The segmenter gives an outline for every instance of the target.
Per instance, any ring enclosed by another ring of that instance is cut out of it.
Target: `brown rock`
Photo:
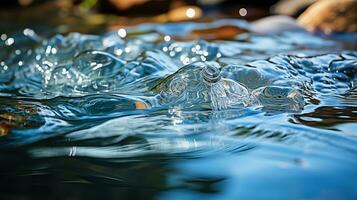
[[[306,28],[306,29],[314,31],[322,31],[327,34],[334,32],[357,32],[357,0],[320,0],[315,3],[308,8],[304,13],[300,15],[298,19],[298,23]]]
[[[253,22],[251,22],[251,31],[259,33],[266,34],[278,33],[286,31],[294,31],[303,30],[304,28],[298,25],[295,19],[291,17],[287,16],[279,15],[275,15],[277,16],[271,16],[263,18]]]
[[[126,1],[120,0],[109,0],[109,2],[110,2],[119,9],[121,10],[125,10],[133,6],[142,4],[148,1],[149,0],[124,0]]]
[[[318,0],[280,0],[278,3],[273,6],[272,5],[271,11],[272,9],[273,14],[281,15],[285,15],[289,16],[298,17],[304,11],[312,4],[316,2]]]
[[[9,127],[5,124],[0,124],[0,137],[5,136],[7,136],[9,132]]]

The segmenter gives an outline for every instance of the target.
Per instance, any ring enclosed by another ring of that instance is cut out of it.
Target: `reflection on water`
[[[357,197],[357,142],[356,138],[357,106],[356,90],[357,52],[345,49],[336,42],[323,39],[304,32],[287,32],[273,35],[241,34],[224,41],[211,35],[209,40],[192,40],[191,33],[208,35],[206,31],[228,26],[245,28],[247,24],[241,21],[224,20],[205,24],[186,23],[160,25],[146,24],[98,36],[73,33],[67,36],[57,35],[51,38],[42,38],[29,28],[12,36],[1,34],[0,71],[0,153],[1,199],[43,199],[54,198],[91,199],[106,198],[139,199],[265,199],[353,199]]]

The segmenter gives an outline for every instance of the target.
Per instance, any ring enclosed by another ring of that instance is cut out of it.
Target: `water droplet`
[[[247,15],[247,13],[248,13],[246,8],[240,8],[239,11],[239,15],[243,17]]]
[[[189,18],[194,18],[196,14],[196,11],[192,8],[188,8],[186,11],[186,16]]]
[[[168,35],[167,34],[164,38],[164,41],[169,42],[171,39],[172,38]]]
[[[127,36],[127,33],[125,29],[124,28],[120,28],[118,31],[118,33],[119,37],[124,38]]]
[[[36,34],[35,33],[32,29],[27,28],[23,30],[23,34],[26,36],[32,37]]]
[[[15,42],[14,38],[9,38],[5,41],[5,45],[10,46]]]
[[[1,34],[0,39],[4,41],[7,39],[7,35],[5,34]]]

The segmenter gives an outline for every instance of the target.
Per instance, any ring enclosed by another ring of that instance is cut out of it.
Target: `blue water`
[[[250,25],[243,21],[224,20],[210,23],[145,24],[99,35],[88,35],[73,33],[45,38],[30,29],[21,30],[14,34],[1,34],[0,46],[0,199],[7,199],[247,199],[357,199],[357,52],[337,41],[302,31],[286,32],[269,35],[245,33],[229,37],[205,40],[197,36],[191,38],[193,29],[215,28],[226,25],[244,28]]]

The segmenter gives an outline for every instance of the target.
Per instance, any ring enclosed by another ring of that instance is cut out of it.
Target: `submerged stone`
[[[9,103],[5,102],[2,100],[0,100],[1,103],[0,108],[0,136],[6,136],[12,128],[13,129],[22,129],[37,128],[45,124],[45,122],[44,118],[40,116],[40,110],[37,106],[29,104],[24,104],[20,102],[14,103]]]

